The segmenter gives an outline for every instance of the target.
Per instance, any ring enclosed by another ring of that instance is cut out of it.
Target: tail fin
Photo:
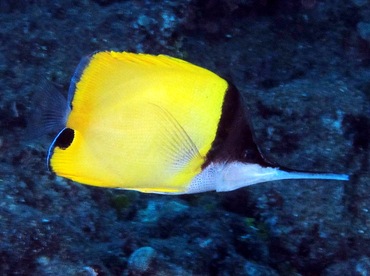
[[[247,186],[260,183],[278,180],[291,179],[315,179],[338,180],[345,181],[349,180],[349,176],[345,174],[321,173],[300,172],[296,171],[290,171],[280,170],[279,168],[267,167],[263,167],[257,164],[251,164],[239,162],[233,162],[226,165],[222,172],[222,181],[217,185],[216,190],[217,192],[234,190],[236,189]]]
[[[30,112],[29,119],[27,126],[26,133],[26,139],[34,139],[46,134],[52,133],[56,133],[65,127],[65,125],[70,109],[66,99],[54,85],[46,81],[41,85],[41,91],[37,92],[32,99],[32,108]]]

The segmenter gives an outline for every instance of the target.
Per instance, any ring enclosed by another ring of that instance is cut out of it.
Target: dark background
[[[87,0],[79,1],[0,1],[0,82],[0,271],[2,275],[120,275],[363,275],[370,272],[369,120],[370,114],[370,1],[363,0],[301,1],[236,0],[132,1]],[[226,193],[212,193],[184,196],[163,196],[88,187],[56,177],[47,171],[45,158],[52,136],[29,142],[24,137],[29,117],[37,110],[31,97],[40,90],[45,80],[53,82],[66,94],[75,67],[83,56],[101,50],[130,51],[172,55],[205,67],[231,80],[241,91],[255,128],[257,140],[267,156],[282,165],[301,170],[351,173],[351,182],[327,181],[279,181],[261,184]]]

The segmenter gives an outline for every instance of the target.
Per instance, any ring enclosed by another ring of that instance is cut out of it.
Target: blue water
[[[370,2],[366,0],[317,1],[313,0],[290,1],[212,1],[108,1],[11,1],[3,0],[0,4],[0,73],[2,86],[0,92],[0,274],[5,275],[294,275],[368,275],[370,271],[370,196],[369,161],[370,97]],[[184,59],[209,69],[225,77],[240,90],[255,131],[256,140],[264,153],[277,163],[297,170],[320,171],[351,174],[351,181],[297,180],[269,182],[226,193],[211,193],[183,196],[164,196],[89,187],[58,178],[46,169],[46,153],[53,136],[46,136],[32,140],[26,139],[25,134],[29,119],[37,109],[31,98],[41,89],[44,80],[52,82],[67,95],[70,79],[81,58],[94,51],[112,50],[167,54]]]

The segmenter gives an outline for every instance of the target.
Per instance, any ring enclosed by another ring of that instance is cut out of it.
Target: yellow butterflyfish
[[[44,112],[44,120],[48,129],[58,127],[58,132],[48,151],[48,167],[58,175],[80,183],[96,186],[134,190],[151,193],[176,194],[196,193],[210,191],[228,191],[258,183],[283,179],[321,179],[348,180],[348,175],[340,174],[300,172],[281,169],[264,159],[254,141],[251,127],[244,113],[240,95],[234,86],[213,72],[182,60],[164,55],[137,54],[133,53],[108,51],[95,53],[81,60],[72,79],[67,100],[60,96],[54,97],[52,105],[53,111]]]

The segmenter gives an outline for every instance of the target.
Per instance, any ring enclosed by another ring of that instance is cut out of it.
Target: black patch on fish
[[[225,162],[238,161],[258,164],[266,167],[271,165],[261,154],[255,142],[253,130],[245,115],[245,110],[239,92],[235,86],[229,83],[225,96],[222,108],[222,112],[215,139],[210,150],[207,154],[205,163],[203,164],[203,168],[212,162]]]
[[[48,150],[47,157],[47,166],[50,171],[51,169],[50,161],[55,147],[61,148],[63,150],[67,149],[70,146],[74,139],[74,130],[69,128],[64,128],[57,134],[50,146]]]
[[[74,136],[74,130],[69,128],[65,128],[58,136],[54,144],[55,147],[58,147],[64,150],[68,148],[71,144],[73,142]]]

